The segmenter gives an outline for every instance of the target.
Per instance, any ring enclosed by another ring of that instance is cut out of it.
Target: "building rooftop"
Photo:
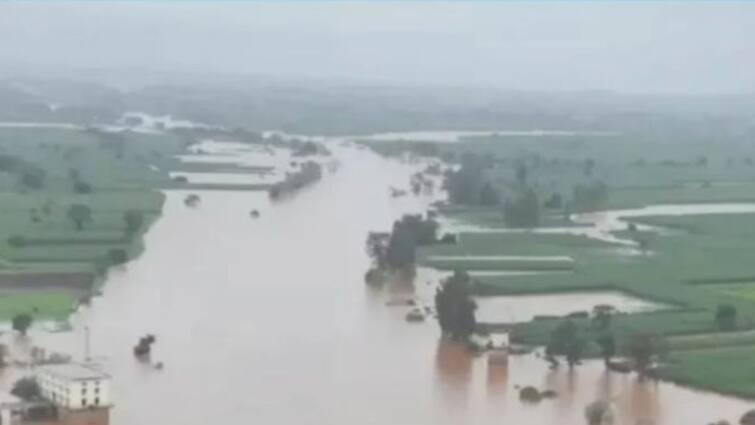
[[[50,374],[60,378],[73,381],[80,380],[105,379],[110,378],[108,374],[90,365],[75,363],[67,363],[63,364],[48,365],[40,367],[41,372]]]

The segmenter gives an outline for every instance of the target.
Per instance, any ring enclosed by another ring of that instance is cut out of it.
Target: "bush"
[[[108,251],[108,257],[111,263],[115,265],[124,263],[128,261],[128,254],[124,249],[120,248],[115,248]]]
[[[27,242],[27,240],[22,236],[18,235],[14,235],[8,238],[7,239],[7,243],[15,248],[20,248],[26,246]]]
[[[737,310],[733,305],[727,304],[723,304],[718,306],[715,316],[715,320],[718,326],[722,330],[732,330],[736,329]]]
[[[27,330],[30,328],[33,322],[33,317],[28,313],[20,313],[13,317],[12,322],[12,328],[23,335],[26,335]]]
[[[526,386],[520,390],[519,396],[522,401],[531,402],[539,402],[542,398],[541,394],[537,388],[530,386]]]
[[[26,378],[22,378],[15,382],[11,391],[11,394],[23,400],[28,401],[35,400],[41,398],[41,390],[39,385],[35,378],[27,377]]]

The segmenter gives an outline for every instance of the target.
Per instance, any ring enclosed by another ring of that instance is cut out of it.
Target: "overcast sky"
[[[521,1],[471,3],[467,1],[438,3],[426,2],[233,2],[209,3],[187,2],[48,2],[0,2],[0,68],[36,67],[70,69],[97,67],[123,69],[177,70],[390,82],[493,86],[509,89],[562,90],[601,89],[636,92],[755,92],[755,2],[583,2],[577,3]]]

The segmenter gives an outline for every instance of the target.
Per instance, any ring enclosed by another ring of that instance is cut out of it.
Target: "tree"
[[[584,341],[579,334],[579,330],[576,324],[571,320],[567,319],[559,324],[551,333],[549,341],[546,347],[546,357],[554,366],[559,363],[554,357],[560,355],[564,356],[570,368],[572,368],[580,362],[585,345]]]
[[[616,348],[615,339],[613,335],[609,333],[606,333],[598,337],[596,341],[600,348],[601,352],[601,356],[604,360],[604,362],[607,366],[609,364],[611,359],[616,353]]]
[[[138,232],[141,228],[144,222],[144,216],[142,212],[138,210],[129,210],[124,213],[123,218],[125,222],[125,233],[127,237],[131,237]]]
[[[612,316],[615,310],[612,306],[608,305],[598,305],[593,308],[593,323],[596,329],[601,331],[605,331],[611,326]]]
[[[28,401],[32,401],[41,398],[41,389],[38,383],[34,378],[30,377],[26,377],[20,379],[14,383],[11,393],[15,396],[23,400]]]
[[[16,331],[20,333],[25,336],[28,330],[31,326],[33,322],[33,316],[28,313],[19,313],[13,317],[12,322],[12,328]]]
[[[366,250],[368,255],[372,260],[375,267],[382,268],[386,266],[386,256],[388,243],[390,238],[390,234],[377,232],[369,232],[366,243]]]
[[[91,221],[91,217],[92,213],[91,209],[87,206],[82,204],[72,204],[67,211],[67,217],[75,224],[76,230],[81,231],[83,228],[85,223]]]
[[[476,325],[476,320],[475,313],[477,306],[471,296],[470,277],[465,271],[456,270],[452,276],[443,281],[435,296],[435,305],[438,316],[438,321],[442,332],[457,340],[465,340],[475,331]]]
[[[415,237],[397,222],[395,224],[388,243],[386,255],[386,264],[395,269],[413,269],[415,264],[416,250]]]
[[[437,235],[438,223],[430,217],[424,218],[420,215],[405,215],[399,220],[395,221],[387,245],[385,256],[385,265],[397,269],[413,269],[415,264],[416,246],[437,243]],[[368,249],[377,247],[368,245]]]
[[[0,368],[3,368],[7,366],[7,362],[6,358],[8,354],[8,347],[4,344],[0,344]]]
[[[598,400],[587,405],[585,409],[585,418],[588,425],[608,425],[612,424],[614,419],[613,410],[609,402],[604,400]]]
[[[736,329],[737,310],[733,305],[729,304],[723,304],[718,306],[716,312],[715,316],[715,320],[718,326],[722,330],[727,330],[727,331]]]
[[[662,351],[662,342],[659,336],[651,334],[646,334],[635,334],[630,340],[626,350],[628,355],[634,362],[637,370],[641,377],[646,374],[651,364],[654,357],[660,355]]]

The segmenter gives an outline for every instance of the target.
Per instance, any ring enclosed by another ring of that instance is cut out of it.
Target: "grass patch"
[[[99,274],[94,280],[99,283],[108,263],[110,250],[123,249],[131,259],[143,250],[142,235],[161,213],[165,197],[158,189],[172,183],[168,173],[185,144],[181,138],[170,134],[123,133],[119,136],[108,136],[96,131],[34,128],[22,129],[2,128],[0,132],[0,153],[5,165],[0,171],[0,271],[18,276],[19,282],[27,282],[35,294],[18,294],[19,288],[0,293],[7,301],[0,304],[0,317],[6,317],[21,309],[36,307],[39,315],[58,316],[69,314],[71,304],[82,295],[80,287],[71,288],[62,279],[58,288],[46,278],[40,278],[46,282],[41,288],[34,285],[37,276],[46,274],[53,279],[60,273]],[[91,219],[79,231],[67,215],[69,206],[80,203],[91,209]],[[144,218],[142,228],[130,238],[126,238],[125,213],[131,210],[140,211]],[[35,185],[24,183],[18,164],[43,171]]]
[[[67,318],[78,303],[78,299],[70,293],[53,291],[47,291],[43,292],[21,292],[0,294],[0,320],[6,321],[12,319],[15,314],[33,312],[36,319],[48,319],[59,320]]]
[[[663,372],[662,376],[677,383],[694,386],[727,394],[751,398],[755,398],[755,364],[752,360],[755,356],[755,344],[750,346],[718,348],[706,350],[682,351],[673,353],[672,357],[673,361]]]

